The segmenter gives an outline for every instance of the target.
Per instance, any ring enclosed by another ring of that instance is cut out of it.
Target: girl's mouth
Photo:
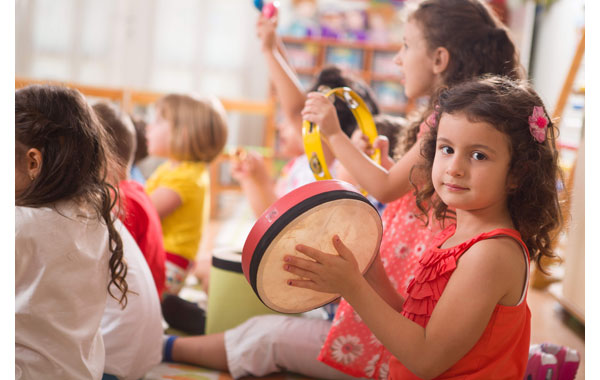
[[[468,188],[464,187],[454,184],[448,183],[444,183],[444,187],[445,185],[449,190],[454,191],[461,191],[468,190]]]

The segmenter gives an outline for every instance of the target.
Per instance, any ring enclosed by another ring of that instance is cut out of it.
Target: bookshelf
[[[321,38],[283,36],[282,40],[285,46],[290,63],[297,73],[302,83],[306,89],[321,69],[327,65],[334,64],[346,70],[365,81],[373,90],[379,102],[383,113],[405,116],[413,107],[413,102],[405,97],[400,73],[398,68],[393,62],[393,58],[400,49],[401,44],[380,44],[365,42],[352,42]]]

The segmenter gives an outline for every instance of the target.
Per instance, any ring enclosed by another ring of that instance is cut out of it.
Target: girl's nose
[[[400,49],[393,58],[393,62],[398,66],[402,66],[402,48],[400,48]]]
[[[448,164],[446,171],[447,174],[453,177],[460,177],[464,176],[464,169],[460,160],[458,157],[454,157]]]

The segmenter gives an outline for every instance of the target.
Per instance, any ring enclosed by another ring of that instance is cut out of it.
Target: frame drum
[[[294,249],[297,244],[304,244],[332,254],[337,254],[331,240],[334,234],[339,235],[342,241],[354,254],[362,273],[366,272],[378,252],[382,234],[382,222],[379,214],[373,205],[350,184],[337,180],[324,180],[307,184],[288,193],[268,208],[255,223],[248,236],[244,245],[242,255],[242,266],[245,277],[261,301],[271,309],[284,313],[301,313],[324,305],[339,297],[339,294],[329,294],[287,285],[286,280],[296,276],[283,270],[283,258],[285,254],[308,258]]]

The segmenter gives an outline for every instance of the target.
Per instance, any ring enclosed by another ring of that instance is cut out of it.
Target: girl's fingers
[[[314,281],[315,277],[314,273],[312,272],[293,265],[288,264],[284,264],[283,269],[288,272],[296,275],[302,278],[307,279]]]
[[[341,257],[345,259],[354,258],[353,254],[345,245],[341,240],[338,235],[334,235],[333,239],[332,239],[334,247],[340,256]]]
[[[292,280],[291,279],[286,281],[287,285],[295,287],[303,288],[317,291],[321,291],[321,290],[317,285],[317,284],[310,280],[308,280],[296,279]]]
[[[306,120],[316,124],[318,124],[317,119],[315,114],[310,113],[306,113],[301,115],[303,120]]]
[[[308,99],[312,99],[325,98],[324,94],[321,93],[317,91],[313,91],[315,92],[309,92],[307,96]]]
[[[311,104],[305,104],[305,107],[302,109],[301,114],[310,113],[316,113],[318,110],[318,108]]]
[[[304,106],[303,111],[312,110],[317,111],[322,110],[326,107],[331,104],[322,94],[318,93],[317,92],[317,96],[309,97],[306,101]]]
[[[320,263],[322,259],[324,253],[314,248],[300,244],[295,247],[297,251],[313,259],[317,262]]]
[[[315,111],[319,109],[320,108],[319,105],[314,103],[315,102],[307,101],[304,106],[303,111]]]
[[[374,148],[376,148],[380,149],[381,153],[381,155],[385,157],[389,154],[389,140],[386,136],[380,135],[375,140],[373,144]]]
[[[313,273],[318,271],[321,265],[312,260],[307,260],[296,256],[286,255],[284,259],[285,264],[289,264],[289,265],[313,272]]]

